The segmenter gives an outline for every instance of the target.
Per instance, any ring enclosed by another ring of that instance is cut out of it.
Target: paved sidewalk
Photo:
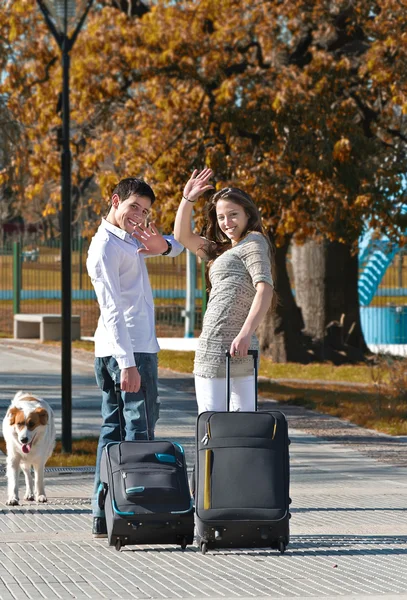
[[[91,534],[91,515],[89,499],[92,485],[92,469],[78,470],[48,469],[45,477],[49,504],[42,506],[26,502],[19,507],[6,507],[5,502],[5,478],[0,466],[0,600],[36,598],[120,599],[231,598],[323,598],[386,599],[407,597],[407,468],[380,463],[349,447],[327,442],[291,427],[291,494],[292,498],[291,541],[286,554],[263,550],[223,550],[202,555],[194,545],[183,551],[172,546],[126,547],[120,552],[107,546],[106,540],[93,540]],[[28,388],[44,396],[55,408],[60,428],[59,357],[37,347],[32,350],[0,342],[0,413],[2,417],[13,393],[19,388]],[[163,378],[160,387],[162,410],[157,436],[175,438],[185,444],[189,466],[193,461],[193,439],[196,410],[194,398],[189,388],[183,387],[182,379]],[[94,382],[92,365],[83,360],[73,360],[73,420],[75,433],[95,433],[99,426],[99,396]]]

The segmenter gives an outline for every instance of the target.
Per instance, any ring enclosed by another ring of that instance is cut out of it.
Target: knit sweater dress
[[[194,374],[201,377],[209,378],[226,377],[225,358],[225,351],[230,349],[231,343],[239,333],[247,317],[256,293],[256,283],[265,282],[273,286],[269,253],[269,247],[266,239],[261,233],[251,232],[235,245],[216,258],[210,268],[209,275],[211,290],[195,357],[194,368]],[[232,357],[231,377],[243,377],[253,374],[253,362],[252,357]],[[260,349],[257,337],[253,334],[250,345],[250,349]]]

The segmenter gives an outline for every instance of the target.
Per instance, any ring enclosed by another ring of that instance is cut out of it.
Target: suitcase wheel
[[[115,547],[116,551],[120,551],[123,544],[122,543],[121,539],[119,538],[117,538],[115,545]]]
[[[182,550],[185,550],[189,542],[187,536],[177,536],[176,543],[180,545]]]
[[[286,549],[286,545],[284,541],[280,540],[278,543],[278,549],[281,554],[283,554],[284,553]]]
[[[180,545],[182,550],[185,550],[188,544],[192,544],[193,542],[193,537],[191,540],[191,536],[177,536],[176,539],[176,543]]]
[[[201,545],[201,550],[202,554],[206,554],[207,552],[207,544],[206,542],[202,542]]]

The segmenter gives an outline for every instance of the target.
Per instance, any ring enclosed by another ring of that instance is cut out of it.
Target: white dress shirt
[[[101,312],[95,334],[95,357],[115,356],[120,369],[135,366],[133,353],[155,353],[159,351],[155,330],[154,302],[145,261],[145,255],[136,252],[142,246],[140,242],[125,231],[102,219],[102,222],[90,245],[87,260],[87,269],[95,291]],[[168,256],[175,257],[182,252],[183,246],[171,236],[164,236],[172,245],[172,249]]]

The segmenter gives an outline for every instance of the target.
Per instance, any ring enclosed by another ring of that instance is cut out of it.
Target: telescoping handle
[[[124,432],[124,404],[122,400],[120,382],[115,381],[115,390],[118,408],[118,414],[120,433],[120,440],[123,441],[125,437]]]
[[[226,351],[226,391],[227,407],[227,411],[231,410],[230,409],[231,382],[231,355],[229,351]],[[257,411],[258,397],[258,350],[249,350],[247,354],[253,356],[254,370],[254,375],[255,397],[255,411]]]
[[[120,429],[120,438],[123,442],[125,437],[124,424],[124,405],[122,400],[120,382],[115,381],[115,388],[116,396],[118,407],[119,425]],[[147,436],[147,440],[150,440],[149,418],[146,398],[144,398],[145,416],[146,420]]]

